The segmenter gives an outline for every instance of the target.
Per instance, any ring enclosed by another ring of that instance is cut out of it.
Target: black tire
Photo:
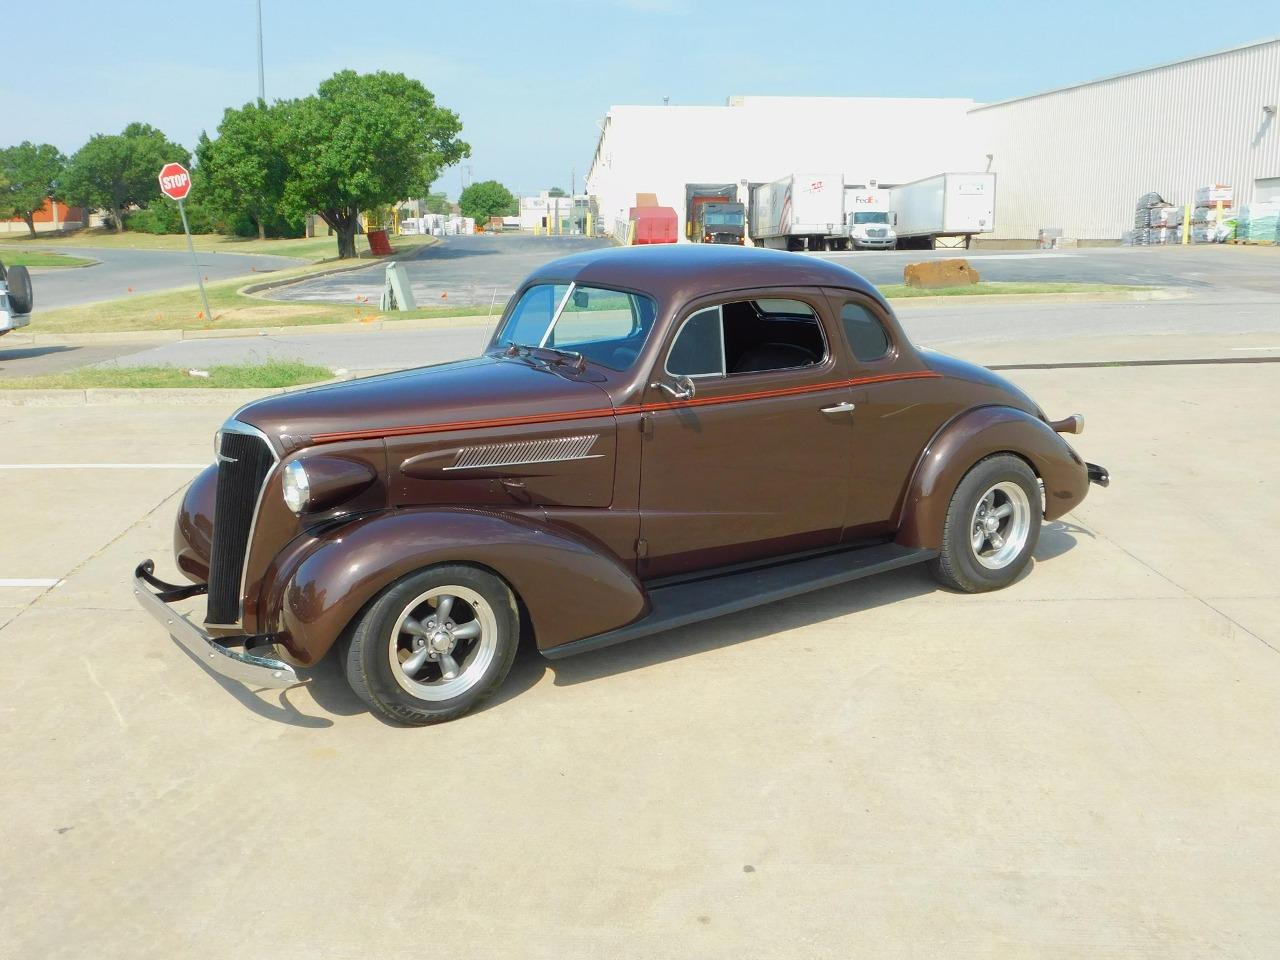
[[[347,678],[354,692],[378,715],[392,722],[420,726],[454,720],[475,708],[496,691],[510,669],[519,644],[520,622],[515,598],[504,581],[490,573],[467,565],[449,564],[425,568],[404,577],[387,587],[357,618],[340,649]],[[458,617],[457,629],[465,629],[473,620],[480,625],[481,637],[492,629],[493,646],[480,656],[482,639],[476,639],[469,650],[465,640],[449,650],[450,654],[460,651],[458,677],[447,682],[436,654],[421,649],[431,640],[426,634],[397,630],[403,619],[410,616],[420,631],[429,625],[439,608],[439,598],[421,599],[436,590],[455,597],[447,616]],[[394,673],[391,661],[393,643],[399,664],[418,655],[429,656],[411,676],[398,668]],[[465,679],[468,685],[455,696],[447,696],[449,683],[460,686]]]
[[[8,290],[8,296],[11,312],[15,314],[29,314],[33,307],[33,292],[29,272],[25,266],[15,266],[8,269],[5,279]]]
[[[951,499],[944,524],[940,555],[930,563],[933,574],[944,586],[966,593],[983,592],[1003,588],[1018,578],[1030,562],[1041,529],[1042,501],[1037,477],[1025,461],[1011,454],[999,454],[984,459],[971,468],[958,485]],[[993,522],[997,528],[987,534],[977,524]],[[980,548],[975,548],[974,536],[983,536]],[[997,514],[1007,505],[1009,509],[1002,517]]]

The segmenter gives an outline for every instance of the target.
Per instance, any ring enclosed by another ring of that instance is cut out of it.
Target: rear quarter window
[[[853,354],[861,363],[881,359],[888,355],[892,348],[892,341],[880,320],[864,307],[855,303],[846,303],[841,310],[841,323]]]

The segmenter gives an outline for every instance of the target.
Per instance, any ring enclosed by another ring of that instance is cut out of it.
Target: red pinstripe
[[[599,408],[498,418],[353,431],[316,434],[312,438],[314,443],[321,444],[350,440],[371,439],[464,430],[558,422],[728,403],[806,394],[854,386],[903,380],[937,378],[941,375],[933,371],[912,371],[829,381],[821,383],[738,394],[632,405],[618,408]]]

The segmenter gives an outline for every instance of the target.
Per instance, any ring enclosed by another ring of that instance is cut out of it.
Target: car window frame
[[[770,376],[801,371],[813,371],[834,367],[837,357],[833,345],[832,334],[827,328],[831,318],[824,316],[824,310],[830,311],[830,303],[823,303],[825,292],[820,288],[754,288],[709,296],[684,307],[677,315],[682,317],[664,347],[661,368],[665,376],[688,376],[692,379],[730,382],[746,377]],[[811,310],[823,342],[824,354],[814,363],[756,371],[728,372],[725,345],[723,306],[734,303],[760,300],[789,300],[804,304]],[[675,375],[669,371],[669,357],[685,326],[692,317],[712,307],[718,308],[721,327],[721,361],[723,374]]]

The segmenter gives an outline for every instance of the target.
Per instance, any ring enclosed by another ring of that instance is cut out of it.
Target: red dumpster
[[[678,239],[678,217],[675,210],[668,207],[647,206],[630,208],[629,217],[634,226],[632,243],[636,245],[666,243],[675,243]]]

